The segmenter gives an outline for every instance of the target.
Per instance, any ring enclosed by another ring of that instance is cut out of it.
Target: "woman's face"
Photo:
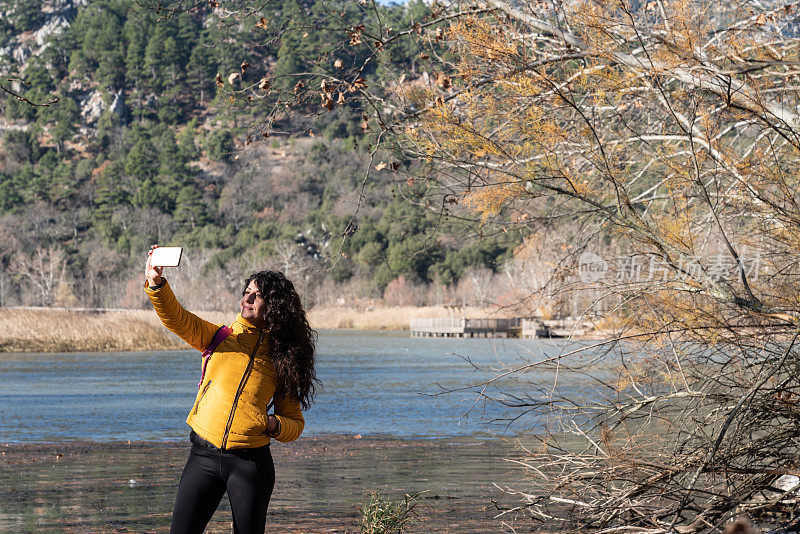
[[[260,327],[265,324],[265,319],[266,303],[257,286],[256,281],[251,281],[244,293],[240,301],[241,307],[241,314],[242,318],[246,319],[255,325]]]

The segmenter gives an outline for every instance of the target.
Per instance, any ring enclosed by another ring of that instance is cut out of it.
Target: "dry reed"
[[[158,350],[186,348],[186,344],[162,326],[156,314],[151,310],[83,311],[56,309],[0,309],[0,352],[49,352]],[[221,323],[231,321],[232,315],[218,312],[201,312],[201,316],[213,322]]]
[[[308,314],[309,321],[315,329],[352,329],[375,330],[409,330],[411,318],[433,318],[454,317],[454,311],[441,306],[416,307],[412,306],[398,306],[394,307],[378,307],[361,309],[357,308],[327,307],[319,307],[311,309]],[[506,316],[488,309],[468,307],[459,309],[457,317],[484,318],[502,318]]]
[[[0,309],[0,352],[48,352],[160,350],[186,348],[186,344],[163,327],[153,310],[115,310],[103,311],[36,308],[22,309]],[[428,307],[403,307],[349,308],[313,308],[308,315],[311,326],[318,329],[408,330],[411,317],[444,317],[453,316],[453,311],[440,306]],[[218,324],[230,324],[234,317],[233,313],[215,312],[197,312],[203,318]],[[503,316],[487,309],[475,308],[464,308],[458,313],[468,317],[482,318]]]

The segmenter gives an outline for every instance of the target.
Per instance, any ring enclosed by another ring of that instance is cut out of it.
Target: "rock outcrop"
[[[88,4],[88,0],[49,0],[42,3],[41,9],[42,15],[41,25],[32,32],[26,32],[15,36],[0,49],[0,74],[19,73],[24,73],[26,62],[32,57],[40,55],[45,51],[52,41],[52,38],[64,32],[68,27],[77,14],[78,8]],[[0,10],[0,17],[6,18],[14,14],[9,7],[4,10]]]

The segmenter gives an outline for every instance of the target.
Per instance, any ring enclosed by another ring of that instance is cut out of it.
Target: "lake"
[[[462,391],[436,396],[444,388],[456,388],[479,382],[494,375],[474,368],[496,369],[530,360],[539,360],[565,349],[562,340],[411,338],[408,334],[354,331],[320,331],[318,343],[318,376],[324,383],[312,408],[305,413],[307,424],[303,435],[352,434],[433,438],[442,437],[507,435],[536,428],[536,421],[523,418],[510,427],[500,420],[510,413],[494,403],[478,402],[475,391]],[[199,376],[199,352],[192,350],[153,352],[34,354],[0,354],[0,442],[42,442],[84,440],[169,440],[185,438],[189,430],[184,420],[194,400]],[[498,387],[519,395],[534,394],[538,388],[547,388],[555,376],[555,371],[536,371],[535,376],[527,376],[523,382],[504,379],[486,391],[496,395]],[[580,389],[580,378],[559,378],[559,386]]]

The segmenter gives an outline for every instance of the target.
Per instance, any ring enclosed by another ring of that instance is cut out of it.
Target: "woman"
[[[305,426],[301,409],[307,409],[313,400],[315,388],[314,350],[315,334],[308,323],[298,295],[293,285],[283,274],[273,271],[262,271],[250,276],[245,282],[240,304],[241,308],[227,335],[216,348],[206,365],[195,401],[187,420],[190,427],[191,452],[181,478],[172,518],[171,533],[202,533],[227,490],[233,516],[234,532],[264,534],[267,508],[274,483],[274,469],[269,444],[271,438],[286,442],[297,439]],[[162,323],[194,348],[203,352],[211,344],[221,326],[208,322],[185,310],[177,301],[159,267],[149,265],[154,245],[148,255],[145,289]],[[274,414],[268,414],[268,405],[274,402]]]

